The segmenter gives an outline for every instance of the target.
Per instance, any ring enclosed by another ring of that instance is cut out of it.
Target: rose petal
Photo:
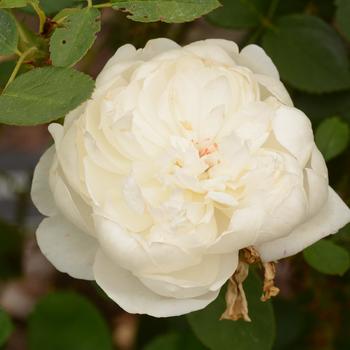
[[[254,205],[249,207],[241,209],[237,209],[232,216],[228,230],[218,237],[216,241],[209,247],[208,252],[216,254],[221,253],[231,253],[248,246],[254,244],[258,236],[260,228],[263,222],[265,214],[263,208]]]
[[[255,73],[266,75],[278,80],[280,79],[278,71],[271,59],[262,48],[256,45],[252,44],[245,47],[241,50],[237,58],[238,63],[241,65],[249,68]]]
[[[31,197],[34,204],[37,208],[43,215],[50,216],[57,214],[56,204],[55,206],[54,198],[49,185],[49,175],[51,167],[52,166],[55,154],[55,149],[52,145],[42,156],[39,161],[35,169],[33,177],[31,192]]]
[[[314,147],[314,142],[313,133],[310,120],[306,117],[304,113],[297,109],[283,106],[276,111],[276,114],[272,124],[273,131],[278,142],[297,158],[301,166],[305,166],[311,155],[311,153]]]
[[[163,297],[153,292],[145,286],[130,272],[113,263],[108,257],[104,255],[102,251],[98,251],[94,267],[94,273],[96,281],[101,288],[105,291],[108,296],[127,312],[132,313],[147,314],[156,317],[165,317],[176,316],[184,314],[204,308],[217,297],[219,291],[209,292],[201,296],[194,298],[190,298],[180,299]]]
[[[138,276],[142,282],[144,284],[154,292],[163,296],[179,298],[190,298],[199,296],[211,291],[215,291],[222,287],[222,286],[234,272],[238,264],[238,252],[230,254],[216,255],[208,255],[203,257],[203,261],[198,265],[182,270],[167,274],[139,275]]]
[[[263,244],[257,247],[263,261],[273,261],[293,255],[299,252],[327,235],[336,233],[336,232],[350,221],[350,210],[333,189],[329,188],[328,200],[321,210],[313,217],[309,220],[292,231],[288,236],[269,242]]]
[[[97,248],[97,241],[90,236],[81,231],[62,216],[58,215],[43,220],[36,231],[36,235],[39,246],[42,252],[46,257],[59,271],[64,272],[75,278],[90,280],[94,280],[92,268]]]
[[[148,41],[145,46],[141,51],[140,56],[142,60],[149,60],[162,53],[165,52],[180,48],[180,46],[175,42],[174,41],[167,38],[157,38]]]
[[[93,224],[91,218],[91,208],[83,201],[79,195],[75,193],[73,189],[68,185],[66,179],[60,171],[52,169],[53,170],[50,175],[50,187],[52,191],[55,203],[56,203],[59,210],[67,220],[71,222],[83,231],[88,233],[94,236],[93,228]]]
[[[116,263],[129,270],[145,273],[166,273],[183,269],[190,266],[198,264],[200,260],[199,256],[193,252],[188,252],[172,244],[157,242],[148,244],[141,234],[135,233],[128,231],[112,220],[96,213],[94,216],[95,224],[99,241],[104,252]]]
[[[288,92],[283,84],[280,80],[277,80],[268,76],[259,74],[255,74],[255,77],[257,81],[260,85],[262,89],[261,90],[261,99],[265,99],[271,95],[275,97],[282,103],[287,106],[293,107],[293,103],[290,97]]]

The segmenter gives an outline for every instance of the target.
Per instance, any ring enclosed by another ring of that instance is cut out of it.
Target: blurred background
[[[30,201],[30,187],[33,170],[40,156],[51,142],[46,125],[31,127],[15,127],[1,125],[0,130],[0,348],[11,350],[43,350],[156,349],[207,349],[195,336],[185,317],[163,319],[127,314],[105,296],[95,283],[76,280],[56,271],[39,251],[33,234],[42,218]],[[182,44],[209,38],[224,38],[236,41],[241,48],[249,43],[261,44],[275,62],[296,106],[305,112],[312,121],[318,145],[327,159],[331,184],[346,202],[350,200],[350,151],[348,147],[350,112],[349,54],[350,40],[350,1],[314,0],[226,0],[221,2],[224,6],[202,18],[185,24],[141,23],[130,21],[124,13],[105,8],[102,12],[102,28],[95,43],[83,60],[77,65],[78,69],[95,77],[117,48],[126,43],[141,47],[151,38],[168,37]],[[350,227],[345,227],[339,234],[326,241],[340,249],[343,260],[324,253],[321,248],[281,261],[277,269],[277,284],[282,292],[273,301],[276,330],[273,350],[302,349],[350,349],[350,275],[349,271]],[[4,87],[15,63],[0,56],[0,87]],[[16,18],[31,28],[37,27],[37,18],[27,9],[14,11]],[[51,17],[68,1],[46,0],[41,3]],[[321,264],[314,259],[322,259]]]

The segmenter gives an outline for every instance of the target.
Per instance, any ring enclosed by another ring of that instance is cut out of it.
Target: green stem
[[[267,17],[270,21],[274,16],[276,11],[279,4],[279,1],[281,0],[272,0],[269,7],[267,15]]]
[[[260,16],[261,20],[260,25],[252,33],[248,38],[245,43],[246,45],[250,44],[255,43],[260,39],[264,32],[266,28],[270,28],[270,29],[274,30],[275,28],[271,21],[274,16],[279,4],[279,0],[272,0],[268,9],[266,16]]]
[[[93,6],[92,0],[87,0],[88,6],[88,8],[94,7]]]
[[[19,23],[16,19],[16,24],[18,33],[21,40],[23,42],[27,44],[29,43],[29,40],[25,32],[22,27],[21,23]]]
[[[21,54],[11,75],[4,89],[4,91],[15,78],[16,77],[18,72],[26,57],[38,49],[36,47],[32,47],[29,49]]]
[[[103,4],[98,4],[92,6],[95,8],[106,8],[111,7],[114,5],[111,3],[101,3]]]
[[[37,14],[39,18],[39,32],[40,34],[43,33],[44,27],[46,20],[46,16],[44,12],[38,4],[37,2],[33,1],[31,1],[30,4],[33,8]]]

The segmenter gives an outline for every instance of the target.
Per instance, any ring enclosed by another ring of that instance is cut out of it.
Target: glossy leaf
[[[348,144],[349,138],[349,127],[347,123],[343,121],[336,117],[325,119],[317,129],[315,136],[315,140],[318,147],[324,157],[327,161],[337,156],[343,152],[346,148]]]
[[[170,23],[178,23],[191,21],[206,14],[220,6],[220,2],[217,0],[130,0],[126,1],[122,0],[112,0],[114,10],[115,9],[120,9],[130,14],[127,17],[135,21],[144,22],[153,22],[160,21]]]
[[[10,13],[4,10],[0,10],[0,55],[10,55],[16,52],[17,48],[18,40],[18,34],[16,24],[14,19]]]
[[[275,335],[275,327],[273,310],[270,302],[263,302],[259,300],[262,293],[262,284],[259,278],[251,271],[248,278],[244,283],[244,288],[247,296],[249,308],[249,312],[252,322],[220,320],[219,319],[225,308],[225,302],[224,298],[225,286],[217,299],[203,310],[192,313],[188,315],[188,319],[195,333],[202,342],[206,346],[213,350],[249,350],[253,349],[266,350],[271,349]]]
[[[300,90],[312,92],[332,92],[350,87],[350,73],[346,50],[343,43],[337,34],[327,23],[316,17],[305,15],[292,15],[283,17],[276,22],[276,27],[267,31],[263,38],[263,46],[276,65],[283,79]]]
[[[8,339],[11,334],[13,330],[13,326],[12,322],[10,318],[4,311],[0,309],[0,346],[4,345]]]
[[[328,240],[321,240],[304,250],[303,254],[306,261],[309,265],[318,271],[325,274],[336,275],[343,275],[350,267],[350,257],[348,251],[332,242]]]
[[[68,68],[47,67],[45,68],[38,68],[21,75],[10,84],[0,97],[0,123],[16,125],[32,125],[46,123],[65,116],[70,111],[89,98],[94,87],[94,81],[88,76],[75,70]]]
[[[86,8],[69,14],[64,20],[62,26],[56,29],[53,34],[50,41],[50,47],[51,57],[53,65],[63,67],[68,66],[72,66],[82,58],[93,44],[96,38],[96,34],[100,29],[100,11],[94,8]]]
[[[230,28],[249,28],[254,27],[259,25],[267,11],[269,4],[270,0],[248,0],[244,1],[238,0],[220,0],[223,6],[215,10],[207,15],[207,19],[212,23],[219,26]]]
[[[92,303],[85,298],[74,293],[58,292],[49,295],[40,300],[29,320],[29,350],[96,350],[112,350],[111,335],[102,316]]]

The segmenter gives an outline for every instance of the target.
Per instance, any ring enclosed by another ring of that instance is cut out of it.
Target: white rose
[[[239,249],[254,245],[264,261],[273,261],[296,253],[325,236],[334,233],[350,220],[350,210],[328,185],[327,169],[323,158],[315,145],[309,119],[293,105],[273,63],[260,47],[251,44],[240,51],[235,43],[223,40],[205,40],[181,47],[166,38],[149,41],[144,49],[137,50],[131,45],[122,46],[109,61],[97,79],[92,99],[68,115],[63,126],[53,123],[48,127],[56,143],[42,157],[35,171],[32,192],[33,202],[46,217],[36,231],[40,248],[57,269],[74,277],[96,281],[111,298],[128,312],[149,314],[157,317],[179,315],[203,308],[217,297],[220,289],[237,268]]]

